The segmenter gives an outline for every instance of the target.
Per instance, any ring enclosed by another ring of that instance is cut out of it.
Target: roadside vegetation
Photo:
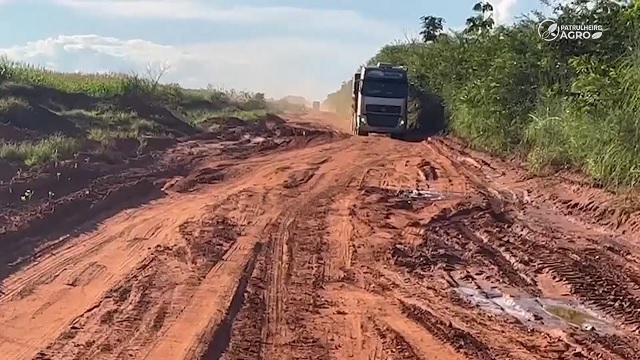
[[[178,84],[161,84],[166,68],[150,69],[144,75],[59,73],[26,64],[0,59],[0,162],[19,162],[28,167],[52,161],[60,161],[74,157],[80,150],[107,151],[119,140],[135,139],[139,140],[145,137],[175,137],[186,136],[208,130],[209,120],[233,117],[249,121],[255,120],[272,110],[263,94],[211,88],[195,90],[181,88]]]
[[[428,127],[437,121],[438,107],[443,106],[447,130],[467,140],[471,146],[501,155],[518,155],[526,157],[533,173],[568,166],[582,170],[600,185],[614,188],[640,185],[640,66],[640,50],[638,42],[640,31],[640,2],[624,2],[605,0],[574,0],[570,2],[544,4],[554,14],[547,18],[540,13],[532,13],[507,26],[499,26],[494,23],[492,6],[488,1],[476,4],[464,30],[456,33],[443,31],[447,20],[433,15],[421,16],[421,38],[384,46],[369,62],[390,62],[408,66],[412,82],[412,119],[414,126]],[[559,39],[547,42],[538,36],[538,24],[549,17],[559,24],[603,25],[604,31],[601,38],[585,40]],[[325,105],[348,114],[351,82],[345,82],[340,90],[328,96]]]

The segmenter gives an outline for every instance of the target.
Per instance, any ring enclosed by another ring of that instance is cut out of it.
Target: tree
[[[423,16],[420,18],[421,24],[421,28],[420,35],[423,42],[427,43],[435,41],[439,37],[443,30],[444,19],[440,17],[430,16]]]
[[[467,34],[477,35],[486,33],[493,28],[495,23],[493,19],[493,13],[494,9],[492,4],[487,1],[479,2],[474,5],[473,11],[477,13],[475,16],[469,17],[466,21],[466,28],[464,32]]]

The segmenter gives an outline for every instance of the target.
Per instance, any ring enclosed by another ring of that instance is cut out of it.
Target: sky
[[[333,92],[382,46],[392,41],[418,36],[420,15],[433,15],[443,17],[448,28],[461,29],[476,0],[421,1],[411,0],[305,0],[208,0],[0,0],[0,52],[9,58],[61,71],[102,72],[112,71],[145,74],[149,67],[154,71],[167,68],[162,82],[176,82],[188,88],[203,88],[210,84],[218,88],[263,92],[269,97],[279,98],[288,95],[303,95],[309,100],[323,100],[327,93]],[[539,0],[494,0],[495,18],[499,23],[510,23],[515,17],[539,7]]]

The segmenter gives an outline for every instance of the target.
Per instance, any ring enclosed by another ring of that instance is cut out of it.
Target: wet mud
[[[552,183],[527,176],[519,165],[467,149],[458,139],[439,137],[420,142],[404,142],[380,136],[352,137],[335,130],[338,119],[327,113],[293,116],[286,122],[271,120],[246,128],[232,121],[216,133],[194,135],[130,163],[108,166],[91,161],[33,173],[3,186],[0,241],[4,268],[0,306],[0,350],[9,359],[253,359],[465,360],[470,359],[524,360],[541,359],[638,359],[640,352],[640,256],[635,242],[637,216],[630,210],[619,210],[615,195],[557,176]],[[18,193],[34,190],[29,202],[9,194],[9,185]],[[44,196],[51,188],[56,197]]]

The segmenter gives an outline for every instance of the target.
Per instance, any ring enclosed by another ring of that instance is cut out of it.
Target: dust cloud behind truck
[[[401,138],[407,132],[407,115],[409,87],[407,68],[384,63],[379,63],[375,66],[365,66],[354,74],[352,93],[352,132],[360,136],[366,136],[370,133],[390,134],[394,138]]]

